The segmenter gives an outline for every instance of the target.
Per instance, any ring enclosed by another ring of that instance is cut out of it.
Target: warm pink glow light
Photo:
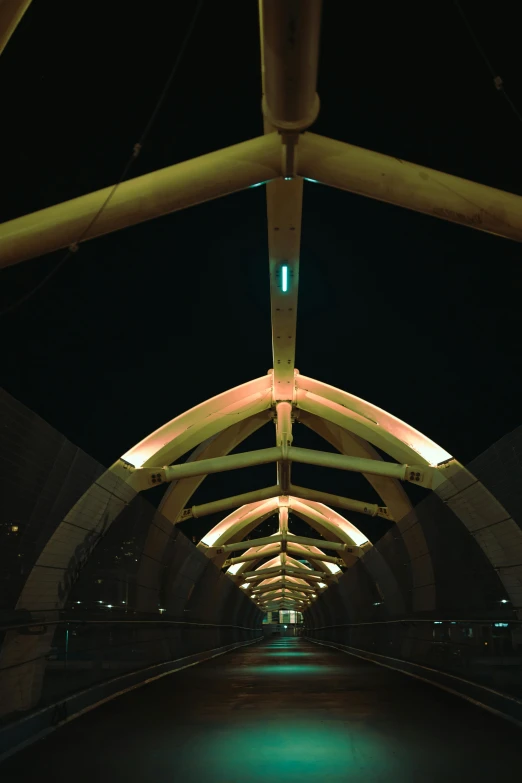
[[[166,446],[182,436],[190,429],[195,428],[202,424],[207,425],[214,420],[223,420],[223,429],[239,420],[242,411],[259,403],[266,397],[266,405],[262,404],[259,410],[270,407],[271,401],[271,375],[266,375],[243,384],[222,393],[198,405],[176,417],[149,435],[122,455],[122,459],[136,467],[142,467]],[[163,465],[150,465],[161,467]]]
[[[364,400],[337,388],[305,376],[298,374],[296,378],[297,387],[312,396],[317,396],[322,404],[326,405],[343,406],[345,415],[350,415],[350,411],[366,420],[367,424],[373,428],[378,427],[383,429],[402,443],[408,446],[419,455],[430,465],[435,466],[453,457],[453,456],[424,435],[403,421],[372,404]]]
[[[232,535],[240,530],[251,522],[260,517],[275,510],[278,505],[278,498],[274,497],[266,500],[244,505],[234,511],[226,517],[213,528],[201,539],[203,543],[209,546],[226,543]]]
[[[305,500],[290,496],[289,501],[290,507],[296,511],[308,516],[312,515],[318,518],[319,523],[326,521],[335,527],[349,539],[350,543],[360,546],[368,541],[367,537],[354,525],[345,518],[324,504],[313,501]]]

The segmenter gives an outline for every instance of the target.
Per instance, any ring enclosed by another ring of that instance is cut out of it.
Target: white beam
[[[100,210],[113,190],[112,186],[17,219],[12,220],[0,225],[0,266],[4,267],[75,244],[81,236],[84,241],[207,201],[239,191],[281,175],[281,141],[277,133],[272,133],[153,172],[121,183],[99,215]]]
[[[327,555],[319,551],[315,552],[298,547],[293,544],[294,536],[290,536],[287,541],[287,551],[301,558],[305,555],[312,560],[318,560],[332,563],[338,565],[342,565],[345,563],[339,558]],[[237,557],[229,558],[223,563],[223,568],[227,568],[234,564],[258,560],[265,557],[271,557],[280,550],[279,542],[275,542],[273,547],[271,547],[265,551],[257,551],[242,555]],[[321,543],[318,539],[316,543]],[[246,572],[242,572],[242,577]]]
[[[386,508],[376,504],[359,501],[332,494],[302,487],[291,484],[290,489],[291,495],[305,500],[309,500],[340,508],[357,512],[363,514],[373,516],[380,516],[387,519],[391,518]]]
[[[430,488],[435,471],[432,467],[400,464],[339,454],[289,446],[288,440],[284,440],[275,447],[173,465],[166,467],[149,467],[135,470],[135,474],[141,470],[143,477],[150,477],[150,485],[191,477],[221,472],[287,460],[309,465],[326,467],[353,472],[360,472],[399,479]],[[291,423],[282,425],[278,424],[278,428],[284,426],[288,428],[283,434],[278,431],[277,438],[291,436]],[[285,405],[291,407],[289,402],[281,402],[277,406]],[[284,418],[290,419],[290,415]]]
[[[282,586],[286,589],[290,589],[295,591],[316,592],[315,589],[307,584],[288,581],[284,574],[274,581],[268,582],[265,584],[254,585],[251,594],[253,596],[267,590],[273,589],[277,586]]]
[[[288,573],[288,575],[300,578],[306,578],[311,577],[315,580],[317,578],[324,580],[335,580],[334,576],[321,572],[306,568],[299,568],[282,564],[279,566],[263,569],[263,568],[252,571],[244,572],[240,575],[239,579],[250,583],[256,581],[265,579],[272,575],[280,573]]]
[[[246,553],[237,557],[227,559],[223,564],[223,569],[237,563],[241,563],[253,560],[258,560],[267,557],[271,557],[280,550],[279,542],[275,542],[274,547],[271,547],[265,551],[255,551],[250,553]],[[242,571],[241,577],[244,573]]]
[[[191,517],[198,518],[233,508],[237,508],[257,501],[266,500],[281,495],[280,487],[275,485],[273,486],[245,493],[200,505],[194,506],[190,509],[184,509],[180,515],[184,520]]]
[[[360,472],[383,476],[409,481],[413,483],[431,487],[431,477],[434,469],[426,466],[399,464],[378,460],[344,455],[336,453],[319,451],[291,446],[288,449],[288,459],[299,463],[355,472]]]
[[[218,554],[226,553],[250,548],[252,546],[257,547],[265,545],[289,540],[285,534],[277,534],[272,536],[262,537],[257,539],[240,541],[219,546],[213,546],[209,547],[204,550],[209,555],[214,552]],[[315,546],[319,545],[326,549],[332,549],[342,551],[357,552],[359,547],[340,542],[296,536],[292,535],[292,541],[296,543]],[[310,557],[314,558],[311,552]]]
[[[205,459],[227,455],[253,433],[269,421],[271,410],[265,410],[257,414],[230,426],[221,432],[205,441],[189,455],[187,462],[201,461]],[[158,511],[168,520],[175,524],[178,517],[206,476],[201,475],[175,481],[169,486],[158,507]],[[163,562],[161,556],[155,556],[159,563]]]
[[[332,563],[338,565],[344,565],[344,561],[340,558],[331,556],[323,553],[319,550],[317,552],[304,550],[292,545],[292,539],[288,539],[287,551],[300,559],[306,559]],[[317,548],[315,544],[313,548]]]
[[[144,469],[153,476],[158,476],[157,480],[168,482],[185,478],[222,472],[276,462],[281,457],[281,449],[273,447],[249,452],[245,452],[173,465],[163,468],[150,468]]]
[[[517,241],[522,241],[522,197],[490,187],[379,153],[310,133],[305,133],[299,138],[298,174],[308,179],[375,199]]]
[[[287,181],[282,179],[268,183],[266,189],[267,201],[269,263],[273,360],[273,392],[274,400],[292,400],[294,396],[294,377],[299,275],[299,263],[303,182],[299,177]]]
[[[268,123],[279,130],[298,132],[310,126],[316,118],[319,110],[319,100],[316,93],[322,0],[259,0],[263,94],[263,113]]]

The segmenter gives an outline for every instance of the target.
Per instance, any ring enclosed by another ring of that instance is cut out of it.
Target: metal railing
[[[361,650],[419,664],[467,679],[518,698],[522,698],[522,621],[462,620],[440,620],[412,618],[406,619],[339,624],[312,628],[305,625],[304,635],[316,640],[335,643]]]
[[[63,612],[54,620],[32,618],[26,622],[16,621],[0,626],[0,645],[16,644],[18,636],[34,636],[35,650],[40,646],[45,652],[7,666],[0,666],[0,694],[22,688],[21,684],[29,669],[42,679],[39,698],[27,704],[27,713],[53,704],[73,694],[119,676],[200,653],[256,639],[262,636],[262,629],[229,624],[220,624],[155,617],[132,619],[125,617],[117,618],[76,616],[70,612]],[[26,714],[19,709],[0,714],[0,725],[4,725]],[[39,646],[37,637],[46,641]]]

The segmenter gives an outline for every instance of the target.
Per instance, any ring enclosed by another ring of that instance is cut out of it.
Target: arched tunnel
[[[319,115],[318,78],[321,0],[259,0],[263,134],[172,164],[170,136],[158,160],[166,167],[129,177],[168,95],[204,3],[180,11],[191,15],[168,79],[119,179],[107,169],[82,196],[66,183],[72,161],[67,156],[48,198],[0,224],[0,266],[25,286],[41,256],[61,250],[61,260],[1,315],[22,312],[6,342],[23,346],[9,365],[25,400],[31,384],[42,391],[53,426],[28,405],[0,389],[0,780],[107,781],[181,780],[220,783],[271,781],[511,781],[522,773],[522,428],[511,411],[510,432],[467,465],[403,419],[332,383],[341,367],[358,388],[389,393],[410,421],[410,403],[438,420],[451,412],[450,372],[423,366],[425,383],[410,377],[452,334],[454,360],[483,374],[484,341],[476,340],[480,357],[469,360],[465,328],[443,323],[440,293],[454,276],[453,266],[442,284],[434,279],[440,263],[424,264],[427,283],[413,305],[404,292],[419,276],[417,265],[385,260],[372,284],[352,250],[333,259],[326,306],[319,305],[322,275],[309,273],[303,319],[309,347],[323,328],[311,365],[326,371],[328,384],[298,371],[295,362],[302,217],[320,217],[322,270],[329,238],[348,233],[345,212],[332,219],[325,185],[345,193],[354,233],[359,196],[422,219],[422,252],[427,252],[433,224],[451,224],[464,234],[444,235],[444,253],[450,255],[452,236],[487,235],[488,275],[494,253],[522,240],[522,196],[502,190],[308,131]],[[211,232],[208,211],[189,228],[164,222],[178,212],[228,195],[237,207],[214,223],[225,248],[214,264],[222,279],[238,269],[240,300],[247,274],[257,274],[250,224],[242,205],[259,186],[266,212],[272,363],[265,372],[249,328],[263,320],[253,303],[261,288],[239,304],[216,284],[205,306],[193,306],[182,279],[203,287],[203,250],[193,248]],[[85,247],[107,248],[105,235],[153,220],[138,273],[112,245],[113,287],[99,261],[100,290],[88,297]],[[20,44],[10,68],[25,67],[27,40],[40,40],[55,16],[27,0],[0,1],[0,52],[20,24]],[[466,416],[467,392],[452,413],[456,428],[487,426],[485,408],[511,398],[482,389],[480,414]],[[59,301],[24,311],[63,267],[70,274]],[[92,427],[111,455],[100,463],[71,441],[78,419],[84,443]],[[232,58],[228,82],[239,81],[250,52],[241,39],[241,58],[220,43],[220,56]],[[491,321],[500,318],[491,275],[483,287]],[[80,367],[74,393],[58,381],[69,376],[62,355]],[[207,5],[206,35],[224,23],[213,2]],[[341,24],[330,10],[326,41],[338,40]],[[190,234],[188,262],[176,244],[182,229]],[[162,226],[168,241],[168,266],[158,259]],[[197,122],[208,136],[207,102],[203,102]],[[400,363],[405,346],[417,355],[417,365]],[[434,372],[444,377],[425,406]],[[507,387],[507,358],[494,381]],[[208,318],[208,301],[218,300],[215,323]],[[225,129],[230,118],[221,106],[214,112]],[[12,269],[33,258],[26,278]],[[303,194],[315,192],[308,212],[303,213]],[[384,290],[392,277],[400,280],[395,295]],[[225,265],[235,239],[236,267]],[[201,331],[181,333],[184,319]],[[89,332],[97,318],[102,322],[97,339]],[[212,55],[201,59],[211,80]],[[397,210],[388,228],[399,235]],[[366,241],[375,223],[373,215],[363,231]],[[230,112],[235,121],[245,108],[237,104]],[[69,271],[80,249],[77,272]],[[61,339],[66,353],[52,351]],[[478,244],[465,249],[473,260]]]
[[[108,472],[4,391],[1,400],[9,458],[2,471],[4,519],[13,520],[2,556],[3,591],[0,684],[3,725],[0,729],[3,780],[34,779],[50,764],[54,780],[66,780],[74,763],[77,780],[141,779],[176,774],[188,780],[226,781],[240,774],[247,780],[308,780],[322,773],[334,780],[456,779],[472,773],[476,780],[506,780],[521,763],[519,734],[522,702],[520,679],[521,622],[500,576],[480,546],[443,497],[431,492],[356,560],[313,560],[330,541],[316,535],[316,545],[303,554],[289,532],[287,562],[314,573],[318,562],[336,569],[316,578],[316,588],[307,588],[308,605],[289,603],[278,587],[263,606],[247,586],[281,580],[281,564],[276,576],[262,577],[282,554],[283,542],[256,544],[256,535],[279,527],[277,500],[246,527],[250,535],[233,546],[244,571],[234,580],[226,570],[226,551],[213,562],[203,544],[192,541],[146,499],[119,479],[108,482]],[[484,497],[500,497],[513,518],[520,518],[520,496],[514,491],[521,467],[510,458],[522,441],[520,429],[498,443],[462,472],[476,476],[465,504],[485,515]],[[79,510],[67,525],[62,520],[95,487],[101,523],[91,532],[82,527]],[[52,600],[54,585],[41,574],[57,568],[69,534],[76,537],[60,575],[61,608]],[[38,575],[37,593],[20,602],[32,574]],[[170,484],[163,498],[172,498],[177,486]]]

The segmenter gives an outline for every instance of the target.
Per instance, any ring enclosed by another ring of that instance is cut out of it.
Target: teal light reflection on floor
[[[297,663],[295,664],[275,664],[246,666],[230,669],[231,674],[247,676],[260,675],[274,676],[281,675],[303,675],[301,676],[324,674],[329,676],[344,671],[342,667],[323,666]]]
[[[401,765],[392,747],[364,726],[338,727],[329,723],[320,722],[304,725],[297,723],[271,721],[267,723],[247,725],[230,730],[210,731],[205,738],[205,754],[199,747],[192,752],[202,779],[210,783],[218,782],[265,783],[305,783],[322,780],[332,783],[390,780],[393,773],[401,780]],[[212,764],[208,765],[208,759],[212,759]]]
[[[298,658],[307,657],[317,657],[317,654],[313,652],[302,652],[287,650],[278,650],[276,651],[270,651],[263,653],[267,656],[272,657],[300,657]]]

